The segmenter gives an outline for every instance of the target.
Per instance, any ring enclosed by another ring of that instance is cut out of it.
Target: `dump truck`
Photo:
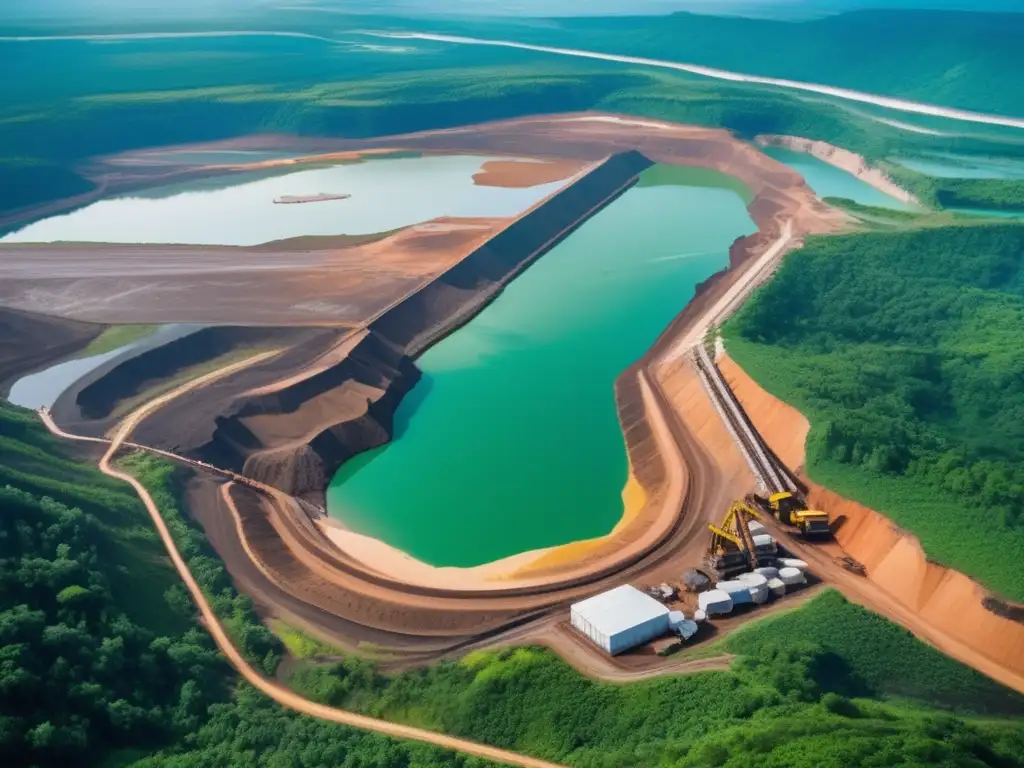
[[[807,538],[830,538],[832,534],[828,514],[823,511],[809,510],[804,499],[797,494],[787,491],[780,491],[765,498],[753,493],[746,498],[750,505],[776,517],[782,524],[795,527],[800,531],[801,535]]]
[[[705,566],[714,573],[718,580],[727,580],[763,565],[771,565],[778,554],[773,542],[770,546],[758,546],[748,526],[750,520],[758,518],[760,513],[743,501],[735,501],[730,507],[725,517],[720,525],[708,524],[708,528],[712,535],[708,550],[705,556]]]

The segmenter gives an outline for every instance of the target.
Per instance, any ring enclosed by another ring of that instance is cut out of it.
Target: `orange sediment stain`
[[[828,512],[832,520],[843,519],[835,535],[835,545],[867,567],[867,581],[904,610],[904,625],[948,654],[1011,687],[1024,693],[1024,625],[989,611],[982,603],[989,591],[963,573],[929,561],[918,539],[878,512],[803,478],[808,486],[808,506]],[[766,392],[736,363],[726,356],[719,360],[719,366],[751,420],[774,453],[792,469],[802,468],[805,461],[805,444],[810,424],[799,411]]]
[[[622,533],[636,521],[647,502],[648,497],[646,492],[635,476],[630,465],[626,483],[622,491],[623,515],[610,533],[602,536],[573,542],[552,548],[528,564],[510,573],[494,578],[503,580],[524,578],[546,570],[576,563],[605,547],[613,537]]]

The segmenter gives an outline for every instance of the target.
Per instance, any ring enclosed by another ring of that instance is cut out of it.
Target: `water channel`
[[[77,357],[57,363],[37,372],[22,377],[12,385],[8,398],[11,403],[27,408],[51,407],[61,394],[105,365],[107,369],[144,352],[196,332],[205,326],[194,324],[176,323],[159,326],[154,331],[111,350],[98,354]]]
[[[693,294],[695,285],[727,264],[729,246],[739,236],[756,231],[734,179],[699,169],[655,167],[646,173],[639,184],[601,211],[509,285],[500,297],[471,322],[427,351],[418,361],[424,378],[399,405],[395,441],[346,463],[336,476],[328,493],[329,512],[354,531],[374,536],[434,566],[472,566],[528,550],[606,534],[622,516],[621,494],[627,475],[626,457],[613,394],[614,379],[647,348]]]

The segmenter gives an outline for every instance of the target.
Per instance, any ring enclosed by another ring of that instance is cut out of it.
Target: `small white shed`
[[[624,585],[582,601],[571,606],[571,622],[574,627],[611,655],[615,655],[665,634],[669,631],[669,609],[663,604],[630,585]]]

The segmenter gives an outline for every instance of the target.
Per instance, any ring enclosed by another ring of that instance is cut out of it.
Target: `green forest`
[[[963,764],[994,764],[1021,749],[1024,725],[1016,720],[986,720],[1004,725],[980,732],[955,714],[1024,715],[1024,699],[917,641],[910,633],[850,603],[833,591],[826,591],[802,607],[749,625],[717,645],[720,651],[739,655],[730,672],[693,674],[622,685],[599,684],[581,676],[545,648],[526,648],[473,652],[462,659],[388,678],[358,659],[299,669],[290,684],[313,698],[380,716],[475,738],[573,765],[586,767],[744,765],[810,766]],[[986,738],[997,739],[979,750]]]
[[[802,249],[788,256],[778,273],[725,328],[729,353],[768,390],[803,411],[813,424],[807,447],[807,471],[812,479],[880,511],[918,536],[929,557],[975,577],[997,592],[1016,601],[1024,599],[1024,393],[1024,225],[1004,224],[937,227],[904,232],[879,232],[810,240]]]
[[[462,34],[692,63],[750,74],[825,84],[944,105],[1010,115],[1024,114],[1024,97],[1015,77],[1024,63],[1018,42],[1024,37],[1024,18],[1019,14],[974,13],[872,9],[795,23],[791,21],[684,13],[660,16],[569,18],[509,25],[509,21],[431,21],[428,28]],[[870,56],[863,43],[870,40]]]
[[[548,650],[528,647],[470,653],[461,659],[389,677],[360,657],[317,659],[323,644],[309,644],[313,658],[295,663],[288,683],[312,698],[391,719],[457,734],[585,768],[779,765],[789,768],[841,766],[1024,765],[1024,699],[921,643],[905,631],[827,591],[797,609],[754,624],[719,643],[721,652],[739,655],[731,669],[622,685],[596,683],[580,675]],[[486,763],[421,745],[403,743],[294,715],[238,681],[195,620],[194,613],[148,524],[143,508],[126,488],[102,475],[45,432],[33,414],[0,401],[0,505],[0,577],[9,608],[0,614],[0,761],[11,766],[74,764],[145,768],[224,766],[387,768],[480,768]],[[179,469],[135,453],[122,461],[152,492],[190,566],[249,660],[271,674],[281,658],[282,646],[257,619],[247,598],[237,595],[201,533],[181,515]]]
[[[143,765],[234,766],[261,765],[317,766],[336,765],[383,768],[442,765],[464,768],[482,765],[432,748],[406,744],[302,718],[281,709],[239,682],[197,620],[187,592],[179,583],[146,512],[132,490],[69,454],[42,426],[34,414],[0,400],[0,592],[4,597],[0,620],[0,763],[5,766],[130,765],[150,754]],[[256,617],[248,598],[237,594],[201,532],[183,517],[177,500],[180,478],[172,465],[136,454],[123,462],[152,492],[186,560],[235,640],[254,664],[272,674],[281,657],[282,645]],[[197,749],[205,750],[205,763],[178,756]]]
[[[876,162],[892,180],[912,192],[924,204],[938,209],[951,208],[969,208],[1024,212],[1024,179],[994,179],[934,177],[913,171],[891,162],[880,161]]]
[[[795,92],[711,80],[663,70],[488,47],[418,43],[412,52],[388,57],[359,48],[362,38],[350,35],[340,44],[297,38],[263,37],[124,41],[112,46],[75,41],[40,44],[0,42],[0,57],[14,65],[21,76],[0,82],[0,213],[88,191],[92,186],[83,176],[90,158],[137,148],[216,140],[258,133],[363,138],[537,114],[596,109],[725,128],[749,139],[761,133],[797,135],[827,141],[880,162],[889,156],[928,151],[1024,154],[1024,145],[1003,142],[999,132],[975,125],[949,136],[908,134],[840,101],[807,100]],[[908,172],[902,182],[930,204],[1012,207],[1020,194],[1020,182],[944,183],[940,195],[929,177]]]

